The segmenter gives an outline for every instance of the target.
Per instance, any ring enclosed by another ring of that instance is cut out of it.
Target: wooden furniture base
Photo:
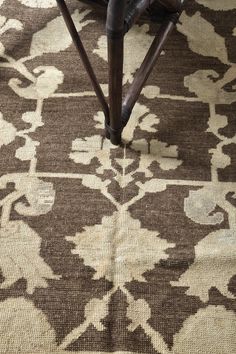
[[[127,0],[82,0],[85,2],[95,6],[100,9],[105,8],[107,13],[106,25],[106,29],[108,45],[109,88],[109,105],[107,102],[103,92],[99,84],[80,37],[77,31],[67,6],[64,0],[57,0],[57,3],[63,16],[74,43],[80,55],[81,59],[88,74],[105,116],[105,125],[106,137],[110,139],[113,144],[118,145],[121,143],[121,139],[122,131],[129,120],[134,106],[156,62],[160,55],[167,40],[180,16],[184,0]],[[145,57],[143,62],[137,72],[124,100],[122,102],[122,86],[123,70],[124,48],[124,39],[125,35],[141,16],[145,18],[149,17],[154,20],[162,23]]]

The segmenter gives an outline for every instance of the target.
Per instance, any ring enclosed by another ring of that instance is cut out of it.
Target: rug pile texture
[[[201,0],[189,1],[174,32],[144,89],[123,134],[123,147],[114,147],[103,136],[103,115],[89,81],[69,36],[54,0],[0,0],[0,353],[12,354],[17,353],[61,353],[192,354],[236,354],[236,4],[235,0]],[[104,18],[87,5],[71,0],[68,4],[104,91],[107,95],[107,63]],[[125,43],[124,84],[126,91],[154,37],[157,26],[153,23],[139,23],[127,34]]]

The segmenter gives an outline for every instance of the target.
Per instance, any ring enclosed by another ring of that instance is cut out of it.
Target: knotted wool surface
[[[189,1],[174,32],[144,89],[123,134],[123,146],[114,148],[104,136],[101,110],[54,0],[0,0],[0,289],[0,353],[49,353],[204,354],[236,354],[236,75],[236,0],[201,0]],[[104,91],[107,95],[107,62],[104,18],[88,5],[73,0],[67,2]],[[156,33],[157,24],[139,22],[125,37],[124,89],[128,88]]]

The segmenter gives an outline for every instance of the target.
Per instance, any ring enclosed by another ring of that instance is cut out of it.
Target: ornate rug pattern
[[[103,115],[57,8],[54,0],[0,0],[0,277],[0,353],[85,353],[236,354],[236,77],[236,0],[201,0],[189,1],[179,23],[143,91],[123,136],[124,146],[115,148],[103,136]],[[103,19],[94,10],[73,0],[68,3],[103,88],[107,92],[107,61]],[[124,86],[128,87],[155,34],[156,25],[139,23],[126,36],[126,56],[124,68]]]

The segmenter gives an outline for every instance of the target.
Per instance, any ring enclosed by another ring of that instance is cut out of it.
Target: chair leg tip
[[[121,138],[121,132],[119,131],[110,131],[106,126],[105,133],[106,138],[110,140],[112,144],[117,146],[121,144],[122,139]]]
[[[119,146],[121,143],[121,135],[114,135],[112,134],[110,138],[111,143],[114,145]]]

